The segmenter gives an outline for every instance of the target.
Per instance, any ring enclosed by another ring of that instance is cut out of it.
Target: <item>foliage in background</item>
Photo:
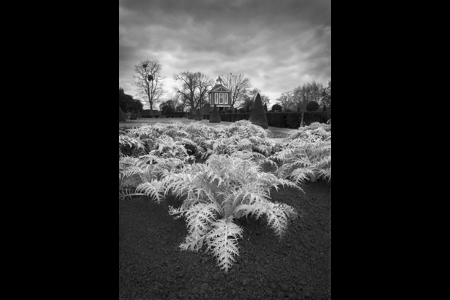
[[[319,109],[320,105],[315,101],[312,101],[308,102],[306,106],[306,110],[310,112],[315,111],[317,111]]]
[[[272,107],[271,111],[274,112],[281,112],[282,110],[282,106],[278,104],[274,104]]]
[[[140,101],[135,99],[130,95],[126,94],[123,89],[119,86],[119,106],[122,110],[125,113],[129,112],[142,113],[143,109],[143,105]]]

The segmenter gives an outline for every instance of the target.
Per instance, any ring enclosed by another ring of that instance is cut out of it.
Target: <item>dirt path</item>
[[[305,194],[293,189],[284,189],[272,193],[273,200],[286,203],[296,208],[302,213],[302,217],[291,224],[283,240],[279,242],[263,220],[238,220],[240,226],[244,226],[244,237],[239,241],[240,253],[236,263],[228,274],[219,270],[212,256],[202,253],[181,251],[177,248],[183,240],[187,232],[184,219],[174,220],[167,212],[168,205],[177,205],[176,199],[169,199],[160,206],[144,198],[119,201],[119,299],[262,299],[331,299],[331,183],[317,182],[304,185]]]

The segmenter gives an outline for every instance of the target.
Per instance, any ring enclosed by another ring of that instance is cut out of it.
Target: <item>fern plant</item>
[[[143,153],[144,149],[144,144],[139,139],[131,137],[126,135],[124,131],[119,130],[119,158],[123,156],[135,154],[139,153]]]
[[[308,126],[299,128],[300,129],[288,135],[281,144],[281,150],[269,157],[273,160],[279,162],[280,166],[274,174],[282,178],[289,178],[298,184],[307,180],[314,182],[320,178],[331,181],[331,125],[320,123],[314,123]]]
[[[306,140],[314,142],[319,140],[326,141],[331,140],[331,125],[322,123],[315,122],[307,126],[298,128],[297,130],[290,133],[283,141],[290,141],[295,140],[300,138]]]
[[[122,157],[119,161],[119,199],[130,198],[134,196],[148,196],[159,203],[164,199],[163,195],[164,191],[162,180],[165,177],[169,174],[181,172],[184,166],[188,162],[189,158],[180,159],[175,157],[163,158],[150,154],[138,157]]]
[[[181,250],[200,251],[205,244],[207,246],[206,251],[211,253],[216,257],[219,267],[227,272],[235,261],[235,256],[239,255],[238,240],[244,230],[233,221],[244,216],[265,217],[277,236],[281,238],[287,228],[289,219],[294,219],[298,216],[295,209],[285,204],[275,203],[270,200],[270,188],[278,189],[279,186],[288,186],[302,189],[297,185],[290,181],[278,178],[272,174],[263,172],[257,164],[239,154],[225,155],[213,155],[203,164],[185,165],[179,173],[168,174],[161,182],[166,193],[170,192],[177,196],[185,198],[180,208],[169,207],[169,213],[176,219],[184,216],[187,222],[188,232],[185,242],[180,245]]]

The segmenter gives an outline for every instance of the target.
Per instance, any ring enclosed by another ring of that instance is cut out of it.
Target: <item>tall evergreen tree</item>
[[[268,121],[262,103],[261,97],[259,93],[258,93],[255,100],[249,119],[250,122],[263,128],[266,129],[268,128]]]
[[[126,121],[126,118],[120,106],[119,107],[119,121]]]
[[[216,105],[214,103],[214,106],[212,112],[210,116],[209,123],[220,123],[221,121],[220,115],[218,109]]]

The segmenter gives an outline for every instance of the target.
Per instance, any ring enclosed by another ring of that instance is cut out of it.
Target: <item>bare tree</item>
[[[157,106],[156,105],[159,99],[164,92],[163,89],[163,84],[162,80],[164,79],[161,75],[161,71],[162,69],[161,64],[157,61],[144,60],[137,64],[134,69],[135,73],[134,77],[136,86],[140,95],[145,95],[147,99],[146,100],[150,107],[151,114],[153,117],[153,106]]]
[[[179,74],[174,75],[174,79],[181,82],[181,86],[174,88],[175,92],[184,100],[184,104],[188,104],[193,112],[193,110],[199,108],[207,101],[206,97],[207,91],[214,85],[214,81],[204,74],[200,72],[193,73],[193,72],[186,71]]]
[[[214,84],[214,81],[210,78],[204,74],[203,74],[199,72],[197,74],[197,84],[198,92],[196,96],[197,96],[197,103],[198,107],[196,108],[201,108],[202,106],[208,102],[207,95],[207,93],[211,88]]]
[[[306,83],[301,86],[296,87],[293,92],[293,99],[296,104],[298,109],[302,111],[300,127],[303,127],[304,123],[304,113],[306,109],[306,106],[309,102],[314,101],[319,103],[321,99],[322,95],[323,86],[321,83],[317,83],[313,81],[312,83]]]
[[[224,84],[227,88],[231,90],[231,103],[232,107],[235,107],[236,103],[240,105],[240,102],[245,100],[244,96],[246,95],[248,88],[249,90],[251,86],[250,81],[250,79],[243,74],[233,75],[232,73],[228,73],[230,74],[223,76],[222,75]]]
[[[277,104],[281,105],[284,110],[293,108],[295,102],[294,99],[294,93],[291,91],[287,91],[289,92],[282,93],[280,97],[276,99],[277,101],[276,105]]]
[[[253,89],[249,90],[243,95],[241,105],[240,107],[247,111],[250,110],[253,106],[256,95],[259,93],[263,104],[269,105],[270,103],[270,98],[266,95],[262,94],[260,89],[254,88]]]

